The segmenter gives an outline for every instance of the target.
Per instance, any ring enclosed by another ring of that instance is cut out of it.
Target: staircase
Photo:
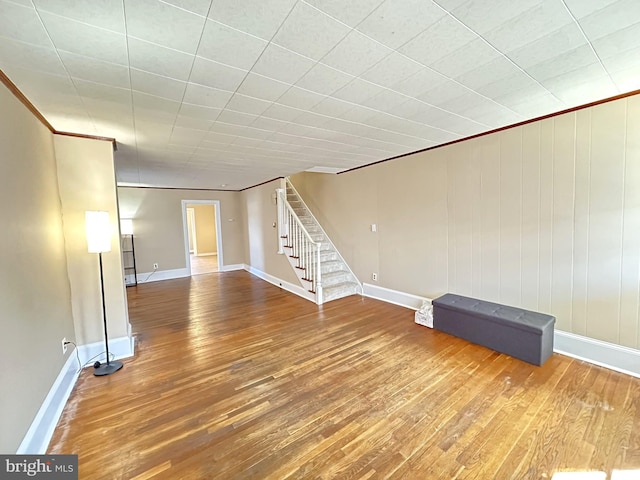
[[[318,305],[326,302],[362,292],[362,286],[339,253],[322,228],[293,186],[287,177],[286,182],[286,190],[278,189],[278,211],[280,246],[279,252],[286,255],[304,288],[310,292]]]

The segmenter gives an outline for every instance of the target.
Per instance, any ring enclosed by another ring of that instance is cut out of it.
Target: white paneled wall
[[[640,95],[626,98],[336,176],[308,174],[296,178],[306,200],[327,223],[328,234],[339,236],[347,263],[355,259],[355,274],[367,281],[376,270],[380,286],[430,298],[452,292],[553,314],[557,317],[557,329],[640,349]],[[364,253],[357,248],[362,244],[375,245]],[[378,233],[370,233],[370,223],[378,223]]]
[[[448,285],[444,290],[555,314],[559,329],[631,347],[639,347],[640,222],[640,97],[632,97],[544,120],[453,146],[445,150],[430,152],[428,163],[441,157],[447,162],[447,181]],[[430,225],[435,229],[446,228],[442,225]]]

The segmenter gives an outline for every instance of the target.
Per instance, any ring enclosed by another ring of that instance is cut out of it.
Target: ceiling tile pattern
[[[58,130],[117,138],[116,172],[120,184],[239,189],[276,177],[305,170],[341,171],[640,88],[640,3],[636,0],[101,0],[80,2],[72,0],[0,0],[0,67]]]

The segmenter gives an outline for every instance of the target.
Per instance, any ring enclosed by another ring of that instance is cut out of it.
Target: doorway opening
[[[182,204],[185,245],[185,257],[190,276],[201,274],[218,272],[222,270],[222,243],[220,223],[220,202],[216,200],[183,200]]]

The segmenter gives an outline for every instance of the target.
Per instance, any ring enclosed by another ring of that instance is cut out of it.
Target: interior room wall
[[[273,196],[278,188],[284,188],[283,180],[279,179],[254,187],[241,192],[245,216],[246,234],[245,257],[246,264],[260,271],[284,281],[299,285],[299,281],[287,259],[284,255],[278,253],[277,206]]]
[[[244,241],[243,216],[239,192],[123,187],[118,187],[120,213],[123,218],[132,218],[136,245],[136,260],[139,273],[153,272],[153,263],[159,263],[159,270],[186,269],[185,246],[182,211],[182,200],[220,200],[223,265],[244,264]]]
[[[217,243],[215,210],[214,205],[198,204],[189,204],[186,206],[194,209],[196,242],[198,255],[208,255],[217,253]]]
[[[293,177],[293,182],[362,281],[404,292],[432,298],[451,292],[553,314],[557,319],[557,329],[633,348],[640,348],[640,136],[640,96],[633,96],[339,175],[303,173]],[[372,272],[378,273],[378,283],[371,280]],[[377,224],[377,233],[370,231],[373,223]]]
[[[61,345],[62,337],[73,339],[74,328],[58,186],[56,175],[56,162],[52,134],[0,83],[0,223],[3,227],[0,243],[4,252],[0,257],[0,371],[2,426],[0,430],[0,453],[15,453],[68,356],[73,354],[71,349],[63,356]]]
[[[111,227],[111,251],[102,254],[105,286],[105,300],[109,337],[116,338],[128,336],[129,331],[128,312],[122,263],[116,186],[112,142],[61,135],[54,135],[54,139],[67,255],[67,266],[71,288],[76,340],[79,345],[104,341],[98,255],[88,253],[84,213],[88,210],[100,210],[109,212]]]

